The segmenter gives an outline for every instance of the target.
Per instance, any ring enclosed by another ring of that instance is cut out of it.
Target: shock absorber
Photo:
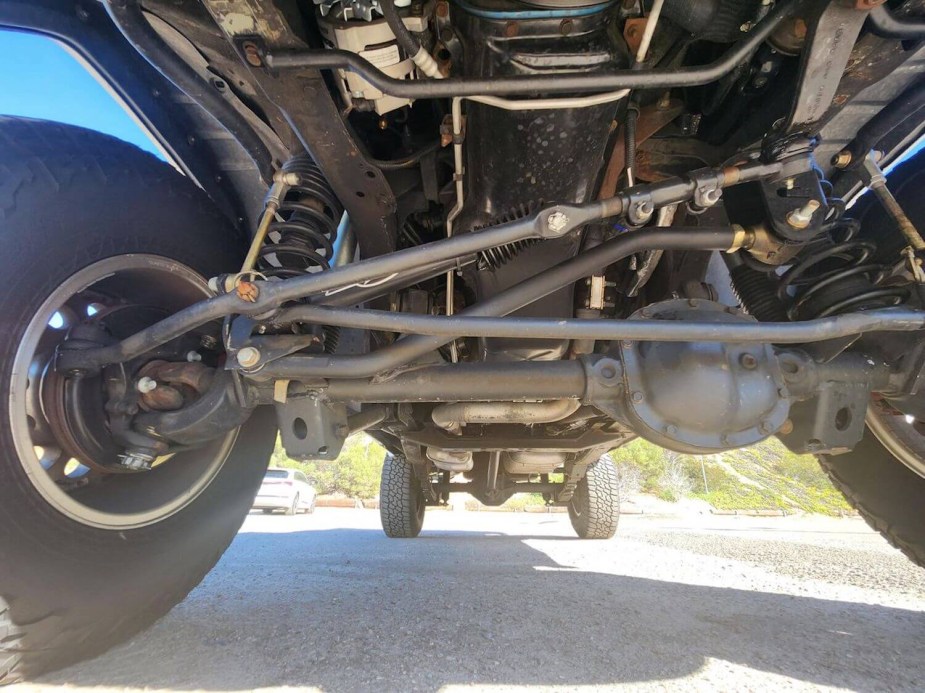
[[[265,239],[257,254],[256,270],[266,277],[287,278],[328,269],[331,265],[340,221],[344,210],[319,168],[308,154],[300,154],[287,161],[282,168],[282,174],[295,174],[288,188],[279,200],[277,208],[268,226]]]
[[[340,223],[344,209],[319,168],[308,154],[303,153],[288,160],[276,175],[266,198],[265,208],[248,253],[240,272],[234,275],[224,275],[209,283],[218,292],[233,290],[242,279],[255,274],[267,279],[284,279],[329,269],[334,261]],[[339,328],[326,326],[322,328],[324,348],[328,353],[335,351],[339,337]]]

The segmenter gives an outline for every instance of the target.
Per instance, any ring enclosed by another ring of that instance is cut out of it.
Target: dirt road
[[[570,690],[601,687],[652,690],[799,690],[804,689],[921,690],[925,675],[925,575],[855,519],[624,517],[617,539],[606,542],[576,541],[564,515],[429,512],[419,540],[388,540],[380,533],[376,511],[320,510],[313,516],[292,517],[252,515],[222,562],[184,603],[147,633],[100,658],[15,689],[203,689],[211,691],[285,687],[342,691]]]

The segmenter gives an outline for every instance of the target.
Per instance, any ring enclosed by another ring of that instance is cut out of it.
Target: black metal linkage
[[[863,164],[867,154],[894,130],[900,127],[908,120],[913,118],[920,119],[921,113],[925,108],[925,82],[920,82],[907,89],[866,123],[857,133],[853,141],[843,149],[851,155],[847,168],[858,168]]]
[[[883,4],[870,11],[868,22],[872,33],[885,38],[904,39],[920,39],[925,38],[925,17],[899,17],[895,15]]]
[[[99,348],[61,351],[58,361],[58,368],[65,371],[77,368],[91,368],[132,359],[201,325],[230,314],[259,315],[275,310],[284,302],[327,293],[333,296],[348,287],[392,280],[403,273],[478,253],[483,250],[531,238],[556,237],[593,221],[621,214],[624,202],[620,197],[581,205],[556,205],[535,215],[469,234],[456,236],[328,270],[275,282],[260,282],[258,297],[252,301],[244,300],[235,293],[226,294],[194,304],[116,344]],[[553,214],[562,214],[566,220],[561,228],[551,229],[547,221]]]
[[[463,317],[494,316],[507,315],[523,307],[637,252],[656,249],[723,250],[730,248],[735,241],[736,232],[730,228],[696,229],[684,228],[650,228],[625,233],[506,290],[459,313]],[[365,378],[401,367],[427,354],[452,341],[453,337],[415,335],[401,339],[389,346],[371,353],[360,355],[289,356],[267,364],[261,370],[261,375],[283,378],[326,377]]]
[[[514,488],[514,493],[546,493],[551,494],[556,493],[563,488],[563,483],[521,482],[516,482],[510,486],[504,487],[504,492]],[[485,488],[483,485],[475,482],[459,482],[443,483],[441,482],[434,485],[435,490],[439,492],[448,492],[452,493],[473,491],[477,493]]]
[[[830,317],[796,322],[714,323],[696,321],[567,319],[469,316],[462,313],[449,317],[395,313],[384,311],[316,306],[300,306],[282,312],[287,319],[319,324],[440,337],[499,337],[503,338],[680,341],[761,342],[800,344],[878,331],[916,331],[925,328],[925,311],[891,308],[844,314]],[[252,343],[259,348],[259,337]]]
[[[402,374],[390,380],[373,382],[360,379],[330,380],[324,388],[324,397],[331,401],[379,402],[384,403],[413,402],[512,401],[583,398],[586,391],[586,371],[590,366],[583,360],[542,362],[486,362],[447,364],[422,368]]]
[[[438,80],[402,80],[388,76],[367,60],[351,52],[339,50],[324,50],[270,54],[266,62],[275,70],[298,68],[329,69],[343,69],[358,73],[373,86],[390,95],[408,98],[445,98],[487,95],[575,94],[612,91],[625,88],[665,88],[698,86],[718,80],[729,73],[747,59],[755,49],[761,45],[779,24],[793,12],[795,2],[782,2],[739,43],[720,59],[705,66],[680,68],[673,70],[657,69],[623,70],[602,74],[580,74],[548,76],[507,77],[497,76],[487,79],[450,78]]]

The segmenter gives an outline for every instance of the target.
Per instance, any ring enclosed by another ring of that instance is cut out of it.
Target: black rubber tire
[[[619,493],[619,478],[615,465],[607,458],[601,458],[588,466],[585,476],[580,480],[568,505],[569,518],[574,529],[581,539],[611,539],[617,531],[620,504]]]
[[[313,514],[315,511],[315,500],[313,499],[310,505],[306,511],[306,514]]]
[[[0,293],[0,528],[0,683],[11,683],[97,655],[149,626],[184,598],[217,562],[250,510],[275,442],[276,430],[272,409],[259,409],[241,429],[230,454],[211,483],[187,506],[165,519],[138,529],[107,530],[75,522],[51,507],[33,487],[15,453],[10,426],[9,397],[13,359],[26,325],[49,293],[75,272],[101,259],[129,253],[155,254],[184,263],[206,277],[238,268],[244,249],[243,241],[200,190],[170,166],[124,142],[88,130],[50,122],[0,117],[0,269],[7,289]]]
[[[298,514],[299,508],[299,504],[300,498],[298,494],[296,494],[290,507],[285,510],[285,514],[288,516],[293,516]]]
[[[868,429],[860,445],[850,452],[834,456],[818,456],[820,463],[834,484],[871,527],[877,531],[918,565],[925,567],[925,479],[917,475],[893,456]]]
[[[271,514],[275,511],[272,509],[266,508],[268,509],[263,509],[262,512],[264,514]]]
[[[402,456],[387,454],[383,466],[381,479],[379,509],[382,527],[386,535],[391,538],[413,538],[418,536],[422,529],[425,509],[425,499],[419,482],[415,474],[413,466]]]
[[[835,456],[819,456],[820,463],[835,485],[869,525],[919,565],[925,567],[925,480],[903,464],[867,429],[864,439],[853,451]],[[851,215],[861,220],[861,237],[876,241],[878,247],[872,261],[883,263],[894,263],[907,243],[874,195],[866,193],[851,210]],[[911,220],[921,229],[925,219],[925,197],[921,193],[925,178],[925,156],[918,154],[895,169],[889,176],[889,187]],[[925,457],[925,437],[922,441],[922,456]]]

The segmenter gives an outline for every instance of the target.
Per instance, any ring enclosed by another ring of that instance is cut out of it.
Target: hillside
[[[850,506],[833,486],[812,456],[793,454],[774,438],[742,450],[707,456],[690,456],[663,450],[639,439],[609,454],[620,471],[624,495],[640,492],[650,493],[668,501],[689,497],[702,499],[718,509],[778,509],[838,515],[850,511]]]

